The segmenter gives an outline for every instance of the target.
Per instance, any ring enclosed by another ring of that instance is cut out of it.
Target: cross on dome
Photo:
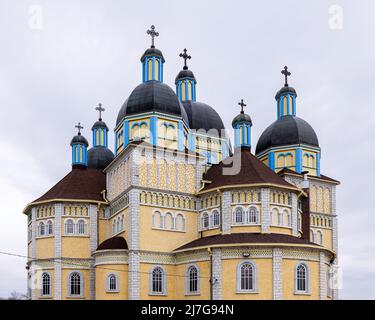
[[[183,69],[186,70],[188,69],[187,62],[188,59],[191,59],[191,56],[187,54],[187,50],[186,47],[183,51],[183,53],[181,53],[178,55],[184,59],[184,65]]]
[[[291,75],[292,74],[288,71],[288,67],[286,66],[284,66],[284,68],[281,72],[285,77],[285,82],[284,86],[288,87],[286,86],[288,86],[288,81],[287,77]]]
[[[83,129],[83,125],[82,127],[80,122],[78,122],[78,124],[74,127],[78,129],[78,135],[82,135],[81,134],[80,130]]]
[[[242,99],[240,100],[242,101],[237,104],[241,106],[241,113],[245,113],[244,112],[243,108],[246,106],[247,106],[244,102],[244,100]]]
[[[151,36],[152,41],[151,48],[155,48],[154,42],[154,38],[159,36],[159,34],[156,30],[155,32],[155,26],[153,25],[152,24],[149,30],[147,30],[147,34]]]
[[[99,113],[99,121],[102,121],[102,117],[101,116],[103,111],[104,113],[105,109],[106,108],[103,108],[101,103],[100,103],[97,105],[99,106],[94,109],[97,110]]]

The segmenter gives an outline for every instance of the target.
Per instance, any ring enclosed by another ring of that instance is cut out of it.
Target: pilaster
[[[270,189],[268,188],[261,188],[261,232],[264,233],[269,233],[270,223],[270,210],[269,206],[270,198]]]
[[[222,300],[222,256],[221,249],[213,249],[212,252],[212,299],[215,300]]]
[[[283,296],[282,279],[282,249],[280,248],[274,248],[273,251],[273,299],[276,300],[282,300]]]
[[[55,258],[57,258],[54,263],[54,300],[62,300],[62,268],[61,264],[62,250],[62,218],[64,207],[63,203],[58,203],[54,205],[55,217],[54,229],[55,243]]]
[[[232,201],[231,197],[231,193],[230,191],[226,191],[222,193],[222,198],[221,196],[222,202],[222,209],[221,207],[222,215],[222,233],[225,234],[229,234],[231,231],[231,222],[232,218],[231,209],[231,201]]]

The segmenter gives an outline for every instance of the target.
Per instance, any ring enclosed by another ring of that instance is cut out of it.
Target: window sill
[[[67,295],[66,298],[69,299],[85,299],[85,296],[79,295]]]
[[[43,235],[41,236],[37,236],[34,238],[39,239],[52,238],[55,236],[53,235]]]
[[[308,296],[312,294],[310,292],[306,292],[296,291],[293,293],[296,295],[304,295]]]
[[[153,293],[151,292],[147,295],[152,296],[167,296],[167,293]]]
[[[113,293],[118,293],[121,291],[117,290],[106,290],[106,293],[110,294]]]
[[[261,226],[261,224],[259,223],[237,223],[230,225],[233,227],[251,226]]]
[[[52,299],[52,295],[42,295],[38,298],[41,299]]]
[[[257,290],[237,290],[237,292],[235,293],[240,294],[259,294],[259,291]]]
[[[195,292],[197,293],[185,293],[185,296],[200,296],[201,295],[200,292]]]
[[[74,237],[85,238],[89,238],[89,235],[85,234],[64,234],[61,236],[66,237]]]
[[[186,231],[184,230],[168,229],[153,227],[150,229],[161,231],[177,232],[180,233],[186,233]]]

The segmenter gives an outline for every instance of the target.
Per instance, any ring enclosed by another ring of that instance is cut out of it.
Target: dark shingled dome
[[[121,108],[117,118],[116,125],[117,125],[122,121],[125,116],[139,114],[154,111],[166,114],[182,117],[187,124],[189,121],[184,108],[173,90],[167,85],[158,81],[148,81],[137,86],[132,92]]]
[[[189,100],[190,101],[184,101],[182,102],[187,114],[189,121],[189,127],[196,130],[203,129],[207,131],[214,129],[218,130],[218,133],[221,134],[221,130],[224,130],[225,128],[221,118],[217,112],[211,107],[205,103],[193,101]]]
[[[184,69],[180,71],[176,77],[175,81],[176,85],[177,83],[180,79],[188,78],[191,78],[195,80],[195,77],[192,71],[187,69]]]
[[[245,113],[241,113],[235,117],[232,122],[232,126],[233,126],[237,123],[244,122],[248,122],[252,123],[251,117],[247,114]]]
[[[70,145],[72,145],[76,143],[80,143],[85,145],[87,146],[89,145],[87,139],[81,135],[77,135],[73,137],[71,141]]]
[[[102,128],[108,130],[108,128],[105,122],[100,120],[99,120],[95,122],[92,128],[92,130],[96,128]]]
[[[90,168],[103,169],[107,167],[112,161],[114,159],[114,155],[111,150],[103,146],[96,146],[88,150],[88,167]]]
[[[315,147],[319,147],[319,144],[317,136],[313,128],[304,120],[300,118],[293,116],[290,115],[282,117],[270,125],[262,134],[257,144],[256,151],[256,155],[270,148],[274,147],[292,145],[299,144],[303,144]]]
[[[156,56],[160,56],[162,58],[162,62],[165,62],[165,60],[162,53],[159,49],[154,48],[150,47],[152,48],[148,48],[144,53],[141,58],[141,62],[143,62],[144,58],[147,56],[152,56],[152,55]]]
[[[123,237],[117,236],[115,236],[104,241],[98,246],[97,250],[115,250],[128,249],[128,246],[126,241]]]
[[[296,97],[297,95],[296,91],[293,87],[285,86],[283,87],[276,93],[275,97],[276,101],[281,94],[289,92],[295,95]]]

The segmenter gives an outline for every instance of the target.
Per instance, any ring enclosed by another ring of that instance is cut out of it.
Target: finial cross
[[[240,100],[242,101],[237,104],[241,106],[241,113],[244,113],[244,110],[243,109],[246,105],[243,100],[243,99]]]
[[[292,75],[291,74],[288,70],[288,67],[286,66],[284,66],[284,68],[281,72],[285,77],[285,82],[284,86],[288,86],[288,76]]]
[[[187,60],[192,58],[191,57],[191,56],[187,54],[187,50],[186,48],[182,51],[185,53],[181,53],[178,55],[184,59],[184,68],[185,70],[188,69],[187,64]]]
[[[155,32],[155,27],[153,24],[148,31],[147,29],[147,34],[151,36],[152,41],[151,48],[155,48],[154,42],[154,38],[159,36],[159,34],[156,30]]]
[[[101,103],[100,103],[97,105],[99,106],[94,109],[97,110],[99,113],[99,121],[103,120],[102,119],[101,115],[103,114],[101,113],[105,111],[105,108],[103,108]]]
[[[83,125],[82,127],[80,122],[77,123],[79,124],[75,126],[78,130],[78,135],[82,135],[81,134],[80,130],[83,129]]]

